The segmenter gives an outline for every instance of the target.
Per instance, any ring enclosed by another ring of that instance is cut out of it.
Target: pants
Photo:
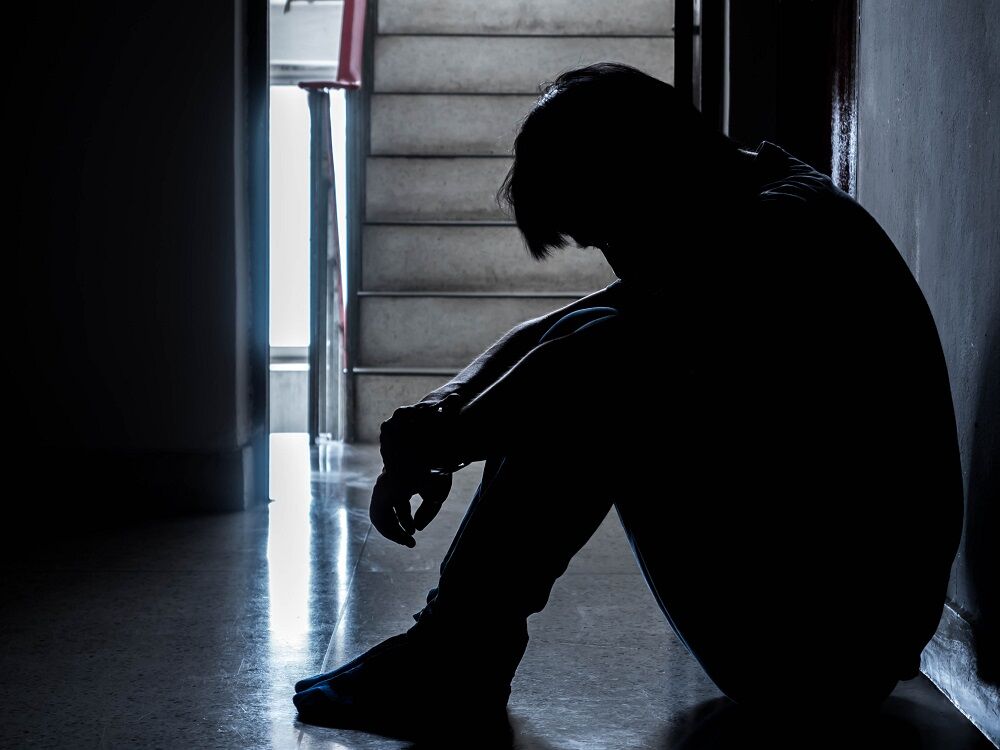
[[[754,498],[741,491],[741,483],[768,477],[757,467],[766,451],[729,459],[725,454],[725,430],[714,424],[714,413],[685,392],[651,399],[648,388],[671,389],[687,372],[660,372],[648,384],[633,380],[634,363],[617,362],[602,394],[594,394],[594,431],[561,435],[542,451],[534,444],[517,445],[487,458],[482,480],[440,568],[440,578],[409,631],[448,633],[447,643],[466,645],[465,654],[484,673],[509,683],[528,645],[527,618],[545,606],[554,583],[614,506],[646,583],[674,631],[722,692],[737,702],[765,709],[833,703],[839,708],[878,706],[901,677],[914,676],[914,662],[941,614],[931,591],[929,613],[914,619],[885,607],[868,613],[858,607],[880,606],[878,597],[867,596],[864,584],[892,567],[877,554],[865,555],[865,541],[842,538],[846,524],[795,512],[768,497]],[[606,325],[610,334],[624,321],[619,309],[593,306],[563,316],[540,341]],[[656,330],[634,330],[637,346],[648,348]],[[904,572],[888,585],[907,591],[913,589]],[[549,386],[556,388],[574,373],[553,373]],[[594,351],[598,363],[606,352]]]

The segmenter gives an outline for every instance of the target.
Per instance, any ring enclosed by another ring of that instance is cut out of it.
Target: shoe
[[[437,739],[473,731],[500,738],[509,736],[511,730],[506,710],[511,688],[500,680],[490,680],[473,669],[468,659],[462,665],[457,658],[446,658],[422,641],[401,633],[379,644],[319,681],[296,693],[293,699],[301,721],[316,725],[367,730],[401,737]]]

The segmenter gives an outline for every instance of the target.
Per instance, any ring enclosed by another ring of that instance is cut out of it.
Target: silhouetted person
[[[918,285],[893,244],[871,216],[825,176],[768,141],[749,152],[713,129],[665,83],[623,64],[602,63],[563,73],[547,89],[521,124],[509,173],[498,195],[511,209],[531,255],[539,260],[570,243],[602,251],[618,278],[606,288],[511,330],[447,384],[381,423],[383,470],[372,493],[371,520],[383,535],[407,546],[434,516],[451,488],[450,473],[471,462],[485,460],[484,476],[415,624],[335,671],[298,682],[295,699],[302,720],[336,725],[426,727],[503,714],[514,673],[528,643],[526,618],[544,607],[554,583],[614,505],[648,586],[675,632],[724,694],[761,714],[875,709],[899,681],[917,675],[920,652],[937,627],[962,521],[962,479],[948,376],[934,321]],[[417,493],[423,500],[411,519],[409,499]]]

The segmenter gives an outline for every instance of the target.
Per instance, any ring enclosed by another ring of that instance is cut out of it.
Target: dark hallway
[[[625,61],[672,85],[719,130],[747,150],[772,141],[803,157],[872,215],[891,240],[925,298],[940,337],[955,412],[964,518],[937,630],[920,655],[919,675],[899,683],[874,717],[857,721],[817,699],[824,684],[781,686],[809,710],[753,722],[719,689],[661,613],[616,514],[610,513],[558,580],[545,609],[529,619],[530,644],[513,682],[507,710],[513,739],[466,732],[458,745],[529,750],[867,746],[913,750],[987,750],[1000,740],[997,571],[1000,435],[1000,17],[993,0],[930,4],[865,0],[769,0],[751,5],[716,0],[538,0],[236,0],[194,8],[116,2],[88,7],[28,6],[10,32],[10,59],[27,69],[12,76],[6,212],[13,278],[3,299],[8,331],[8,511],[0,538],[0,662],[4,670],[0,748],[427,748],[436,745],[304,722],[292,702],[296,680],[338,667],[412,623],[484,476],[480,460],[460,470],[437,518],[410,548],[389,540],[373,525],[370,501],[386,459],[379,446],[381,420],[445,384],[504,333],[607,286],[619,276],[595,247],[565,248],[540,265],[527,256],[518,225],[493,199],[509,164],[515,127],[535,104],[540,85],[568,69],[600,60]],[[299,206],[308,240],[291,249],[276,239],[272,115],[279,86],[307,112],[309,207]],[[310,263],[297,302],[311,317],[309,346],[274,344],[272,271],[296,253]],[[752,619],[794,617],[781,592],[810,588],[791,562],[773,598],[762,597]],[[609,466],[610,440],[595,434],[579,472]],[[866,665],[861,656],[838,663],[827,684],[845,684]],[[861,604],[849,614],[854,634],[872,633],[878,624]],[[926,539],[916,539],[897,564],[915,570],[926,559]],[[648,436],[633,433],[615,444],[616,455],[639,456]],[[722,441],[726,435],[707,420],[699,434]],[[523,553],[514,539],[499,572]],[[335,89],[343,121],[324,96]],[[293,405],[277,418],[279,395]]]

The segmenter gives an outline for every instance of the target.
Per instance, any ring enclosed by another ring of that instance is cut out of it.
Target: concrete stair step
[[[514,325],[568,305],[578,297],[608,285],[616,277],[597,249],[578,249],[572,242],[541,264],[530,259],[517,229],[496,203],[495,194],[508,170],[513,137],[520,122],[534,104],[542,84],[568,69],[603,60],[627,62],[665,81],[673,82],[672,0],[634,0],[624,9],[589,0],[379,0],[366,199],[358,325],[362,333],[355,377],[357,440],[377,444],[380,423],[399,406],[414,402],[444,383]]]
[[[674,13],[672,0],[630,0],[626,9],[615,8],[603,0],[490,0],[380,0],[378,7],[378,33],[383,34],[416,33],[458,34],[471,33],[494,34],[613,35],[671,35]]]
[[[521,120],[529,112],[538,97],[515,95],[490,95],[374,94],[371,104],[371,155],[510,155],[515,134]]]
[[[388,35],[376,37],[374,92],[421,93],[510,93],[537,94],[543,81],[552,79],[565,70],[604,60],[628,63],[666,82],[673,81],[673,39],[669,37],[544,37],[425,36]]]
[[[529,256],[517,226],[405,225],[367,225],[363,231],[362,288],[367,291],[563,291],[588,293],[606,286],[616,278],[600,251],[594,248],[580,249],[571,243],[542,262],[537,262]]]
[[[366,187],[366,216],[368,220],[387,221],[432,219],[445,220],[509,219],[498,207],[495,197],[512,160],[505,157],[376,157],[368,157]]]
[[[361,367],[409,367],[462,368],[515,325],[565,306],[591,290],[584,290],[579,294],[561,296],[476,296],[382,295],[361,294],[359,301],[359,323],[362,334],[357,365]]]

